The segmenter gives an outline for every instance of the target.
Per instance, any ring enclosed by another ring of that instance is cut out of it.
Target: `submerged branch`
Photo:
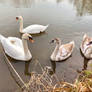
[[[7,61],[7,62],[10,66],[16,75],[25,87],[26,89],[28,89],[27,86],[24,81],[22,79],[7,57],[4,50],[3,47],[2,48],[3,49],[3,53]],[[2,46],[2,45],[1,45]]]

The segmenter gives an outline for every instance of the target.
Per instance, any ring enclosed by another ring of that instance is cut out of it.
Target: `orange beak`
[[[30,39],[30,42],[34,43],[34,40]]]

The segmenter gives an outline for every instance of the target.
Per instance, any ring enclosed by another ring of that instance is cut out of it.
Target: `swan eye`
[[[52,39],[50,43],[54,43],[54,39],[53,41]]]
[[[17,20],[20,18],[16,17],[16,21]]]
[[[92,41],[91,41],[86,45],[91,45],[92,43]]]
[[[29,40],[33,40],[33,38],[29,36]]]

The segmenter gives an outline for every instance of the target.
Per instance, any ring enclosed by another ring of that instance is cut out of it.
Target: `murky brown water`
[[[73,82],[75,78],[76,78],[78,74],[77,70],[81,70],[85,68],[86,68],[86,64],[84,58],[81,56],[79,48],[82,38],[84,33],[86,33],[91,36],[92,36],[92,0],[0,0],[0,34],[2,34],[7,37],[10,36],[22,37],[21,36],[19,32],[19,24],[16,22],[15,17],[19,15],[22,15],[24,18],[24,27],[25,27],[31,24],[44,24],[42,25],[50,24],[49,28],[47,29],[46,33],[38,35],[34,35],[33,38],[34,36],[35,43],[32,44],[28,42],[29,47],[33,56],[31,63],[19,62],[12,62],[13,65],[17,71],[23,79],[23,80],[27,81],[29,78],[27,74],[27,68],[29,69],[29,73],[33,70],[35,62],[35,58],[36,60],[37,58],[43,67],[47,65],[50,66],[52,66],[60,81],[62,78],[66,81],[71,82]],[[60,62],[54,63],[50,61],[50,56],[55,46],[55,44],[51,45],[49,43],[50,40],[55,37],[59,37],[62,39],[62,43],[66,43],[72,40],[74,40],[76,44],[76,46],[72,55],[70,58],[63,62]],[[0,45],[0,92],[13,92],[18,89],[18,86],[11,74],[6,63],[5,62],[5,58],[3,54]],[[38,65],[35,70],[38,71],[40,71],[40,69]]]

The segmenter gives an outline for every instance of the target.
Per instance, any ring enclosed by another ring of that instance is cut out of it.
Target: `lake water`
[[[32,24],[41,24],[45,25],[50,24],[50,25],[46,31],[45,33],[37,35],[33,35],[34,41],[35,39],[35,43],[31,44],[33,43],[28,42],[29,48],[32,54],[33,58],[31,62],[29,63],[24,62],[20,62],[13,60],[16,62],[12,62],[13,65],[19,74],[23,79],[26,83],[29,79],[29,75],[27,74],[34,70],[35,63],[35,59],[39,60],[39,61],[42,66],[43,67],[47,66],[51,66],[55,72],[59,80],[65,79],[63,80],[70,82],[74,82],[74,81],[78,74],[78,70],[81,71],[82,69],[86,69],[87,65],[87,64],[81,54],[79,49],[84,33],[86,33],[90,36],[92,36],[92,0],[0,0],[0,34],[1,34],[7,37],[10,36],[18,37],[21,38],[21,36],[19,32],[19,23],[16,22],[16,16],[21,15],[23,16],[24,20],[24,27],[25,27]],[[49,43],[51,39],[55,38],[56,37],[57,37],[61,38],[62,44],[65,43],[70,42],[68,41],[74,40],[76,46],[71,57],[66,60],[67,61],[61,62],[51,62],[50,60],[50,56],[55,47],[55,44],[50,45]],[[19,89],[18,85],[15,81],[9,69],[7,64],[5,62],[5,58],[2,52],[2,49],[0,44],[0,92],[14,92]],[[42,71],[41,70],[39,66],[37,65],[35,69],[38,72]]]

